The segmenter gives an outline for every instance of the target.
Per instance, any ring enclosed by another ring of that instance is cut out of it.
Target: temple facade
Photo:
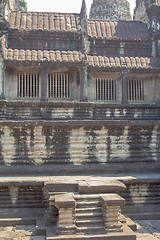
[[[45,223],[38,233],[47,232],[46,226],[54,227],[59,235],[55,237],[47,235],[48,240],[58,240],[60,235],[75,234],[77,239],[83,239],[86,234],[100,233],[104,237],[98,237],[94,239],[112,238],[117,231],[124,240],[135,240],[135,234],[129,231],[127,236],[126,230],[130,224],[120,213],[121,207],[124,214],[134,219],[139,219],[143,215],[157,219],[160,212],[160,181],[158,176],[160,169],[160,38],[159,17],[160,5],[158,1],[137,0],[134,16],[134,21],[130,20],[128,1],[105,1],[109,6],[100,1],[93,1],[90,18],[87,18],[86,4],[83,0],[80,13],[25,12],[23,1],[3,0],[0,4],[0,175],[8,180],[1,179],[0,215],[7,218],[9,213],[12,217],[22,218],[29,217],[35,222],[35,216],[43,219]],[[116,10],[125,5],[120,15]],[[115,8],[114,19],[110,12]],[[89,206],[86,211],[84,202]],[[85,217],[86,212],[88,219],[87,224]],[[112,176],[109,182],[107,176]],[[97,221],[99,228],[95,228]]]

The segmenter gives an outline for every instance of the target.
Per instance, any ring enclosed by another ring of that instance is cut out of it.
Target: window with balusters
[[[116,101],[116,80],[114,79],[104,79],[100,78],[102,79],[96,79],[96,100],[105,101]]]
[[[64,73],[51,73],[53,74],[48,74],[48,96],[49,98],[62,99],[69,99],[70,95],[69,84],[69,75]]]
[[[132,102],[140,102],[144,101],[144,81],[142,80],[128,80],[128,100]]]
[[[39,74],[31,73],[18,73],[17,76],[17,97],[20,98],[39,98],[40,85]]]

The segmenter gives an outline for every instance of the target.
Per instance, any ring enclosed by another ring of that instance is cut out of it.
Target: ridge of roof
[[[37,14],[57,14],[72,15],[80,15],[80,13],[74,13],[60,12],[45,12],[41,11],[43,12],[39,11],[17,11],[15,10],[10,13],[24,13],[28,14],[26,13],[32,14],[36,13]]]

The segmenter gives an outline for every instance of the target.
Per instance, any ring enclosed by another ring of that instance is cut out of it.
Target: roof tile
[[[37,51],[36,50],[32,50],[31,53],[32,61],[37,61]]]
[[[15,59],[17,61],[19,57],[19,50],[18,49],[14,49],[13,52],[13,59]]]
[[[26,54],[25,58],[26,56],[26,61],[31,61],[31,51],[30,50],[26,50]]]

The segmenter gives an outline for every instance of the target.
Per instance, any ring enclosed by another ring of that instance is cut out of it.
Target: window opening
[[[62,74],[55,73],[51,74],[48,74],[48,97],[51,98],[61,98],[59,99],[69,98],[69,78],[68,74]]]
[[[96,100],[109,101],[116,101],[116,80],[110,79],[96,79]]]

